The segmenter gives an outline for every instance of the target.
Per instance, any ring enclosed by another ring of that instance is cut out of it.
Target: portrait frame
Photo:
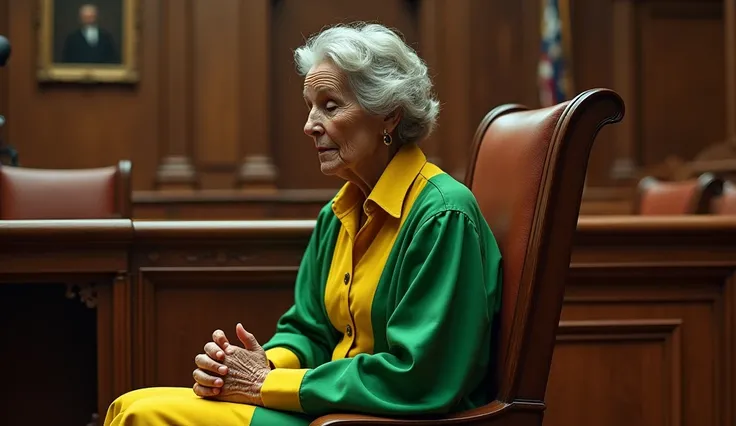
[[[121,0],[121,38],[119,42],[119,51],[120,59],[119,63],[110,64],[104,63],[86,63],[82,64],[58,62],[55,58],[56,33],[55,28],[55,12],[56,0],[39,0],[38,32],[37,49],[38,55],[37,78],[39,82],[98,83],[123,83],[130,84],[139,82],[138,59],[138,42],[140,35],[139,14],[140,0]]]

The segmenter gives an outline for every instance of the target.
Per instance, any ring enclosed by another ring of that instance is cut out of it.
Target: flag
[[[571,77],[570,44],[569,0],[542,0],[541,35],[541,52],[538,67],[538,73],[540,104],[544,107],[553,105],[569,99],[572,90]]]

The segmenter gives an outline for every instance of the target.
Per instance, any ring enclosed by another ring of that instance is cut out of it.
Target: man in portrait
[[[62,62],[67,63],[81,63],[114,64],[120,61],[113,37],[108,31],[100,27],[98,23],[98,9],[96,5],[90,4],[83,4],[79,10],[79,28],[67,35],[64,43],[62,55]]]

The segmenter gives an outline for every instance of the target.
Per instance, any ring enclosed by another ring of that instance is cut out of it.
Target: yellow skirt
[[[308,426],[311,418],[294,413],[287,413],[249,405],[203,399],[194,394],[192,388],[145,388],[129,392],[119,397],[110,405],[103,426],[200,426]]]

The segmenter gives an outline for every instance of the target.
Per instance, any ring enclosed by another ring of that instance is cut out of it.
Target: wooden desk
[[[736,219],[712,217],[647,218],[629,216],[619,217],[582,218],[579,222],[547,394],[545,426],[592,425],[602,426],[615,425],[639,426],[660,425],[734,425],[736,401],[736,296],[734,276],[736,269]]]
[[[134,318],[135,366],[134,385],[138,387],[159,385],[192,386],[193,358],[211,338],[212,332],[219,327],[236,343],[235,326],[239,321],[263,342],[272,337],[277,319],[293,304],[293,288],[300,261],[314,225],[314,221],[267,221],[241,222],[134,222],[136,239],[132,267],[135,274]]]
[[[4,365],[6,390],[0,400],[0,424],[8,425],[45,424],[83,425],[90,421],[93,413],[104,413],[110,401],[121,392],[131,388],[130,304],[129,257],[133,234],[132,222],[128,220],[40,221],[0,221],[0,339],[0,365]]]
[[[193,359],[217,327],[234,336],[234,325],[240,321],[262,341],[269,339],[278,316],[292,303],[294,279],[314,221],[154,222],[122,221],[0,222],[0,282],[21,284],[0,286],[3,303],[3,366],[47,366],[48,358],[41,348],[52,342],[54,355],[65,362],[45,375],[43,400],[35,403],[39,380],[21,381],[2,404],[30,410],[36,423],[85,424],[94,406],[101,413],[114,396],[129,389],[157,385],[192,386]],[[736,295],[734,277],[736,266],[736,219],[699,217],[657,219],[633,217],[581,218],[572,257],[569,282],[547,396],[548,408],[545,425],[733,425],[736,383]],[[94,292],[84,292],[85,300],[97,300],[93,317],[79,299],[65,300],[63,284],[84,284],[95,282]],[[71,303],[76,311],[70,318],[60,318],[62,307]],[[84,372],[84,379],[70,384],[68,371]],[[84,331],[93,344],[78,341],[81,335],[69,335],[68,330]],[[26,413],[10,409],[12,420],[20,422]],[[25,378],[25,369],[17,368],[13,377]],[[34,292],[42,283],[57,283]],[[41,300],[45,309],[33,308]]]

